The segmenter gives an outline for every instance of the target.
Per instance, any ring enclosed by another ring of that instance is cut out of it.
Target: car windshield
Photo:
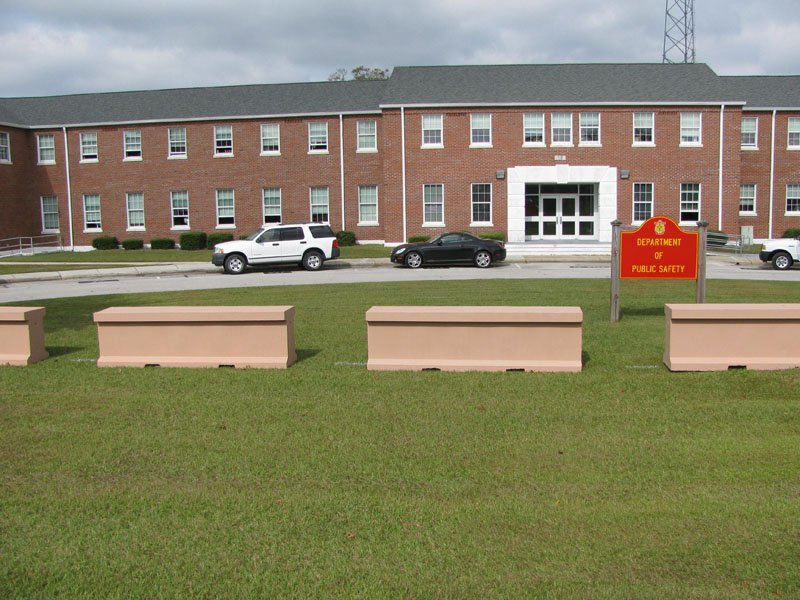
[[[250,235],[245,238],[246,240],[250,241],[254,241],[261,235],[264,230],[263,229],[259,229]]]

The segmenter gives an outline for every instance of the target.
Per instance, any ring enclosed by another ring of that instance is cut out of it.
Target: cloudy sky
[[[660,62],[663,46],[665,0],[336,0],[293,0],[286,2],[265,0],[0,0],[0,97],[29,96],[87,92],[237,84],[320,81],[336,70],[360,65],[387,67],[406,65],[592,62]],[[797,0],[695,0],[696,61],[708,63],[718,74],[800,74],[800,12]]]

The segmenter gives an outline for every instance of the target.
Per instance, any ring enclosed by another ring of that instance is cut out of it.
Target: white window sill
[[[422,225],[423,228],[442,228],[446,227],[444,222],[430,223],[424,222]]]
[[[97,158],[94,158],[90,159],[81,159],[78,164],[90,164],[99,163],[99,159]]]
[[[494,146],[490,143],[471,143],[469,147],[469,148],[478,149],[490,149]]]
[[[47,234],[47,235],[54,234],[60,234],[60,230],[58,229],[45,229],[40,232],[44,235]]]
[[[739,148],[743,151],[757,151],[760,149],[756,146],[742,146]]]
[[[485,227],[494,227],[493,223],[489,222],[471,222],[469,226],[472,227],[480,228]]]
[[[419,148],[424,149],[444,149],[444,145],[442,144],[424,144]]]
[[[4,164],[11,165],[13,164],[12,161],[8,160],[0,160],[0,164]]]
[[[125,231],[132,232],[143,232],[147,229],[143,226],[136,226],[134,227],[128,227]]]
[[[356,153],[363,154],[377,154],[378,152],[377,148],[365,148],[363,149],[357,149]]]
[[[703,144],[699,142],[683,142],[678,146],[680,147],[693,148],[702,148]]]
[[[100,227],[100,229],[95,228],[91,229],[86,229],[86,227],[83,231],[83,233],[89,233],[87,234],[98,233],[103,233],[103,231]]]
[[[327,155],[329,154],[329,150],[325,149],[326,150],[309,150],[308,153],[310,155]]]
[[[259,156],[281,156],[281,152],[279,151],[262,151]]]
[[[234,224],[225,224],[221,225],[217,225],[215,229],[222,230],[227,230],[236,229],[236,225]]]
[[[123,158],[123,162],[140,162],[144,159],[140,156],[136,157],[127,157]]]
[[[233,158],[234,154],[232,152],[228,153],[215,153],[212,158]]]
[[[186,231],[190,230],[190,226],[188,225],[183,225],[179,226],[172,226],[169,231]]]
[[[697,220],[689,221],[680,221],[679,224],[680,227],[697,227],[697,223],[701,221],[703,219],[699,218]]]
[[[40,161],[36,164],[42,166],[55,165],[57,161],[53,160],[48,160],[46,161]]]
[[[791,217],[795,217],[800,216],[800,211],[796,211],[792,212],[786,212],[785,211],[784,216]]]
[[[546,144],[543,142],[524,142],[522,146],[524,148],[546,148]]]
[[[800,146],[787,146],[787,151],[800,151]]]
[[[379,226],[379,222],[359,222],[355,225],[358,227],[375,227]]]
[[[656,146],[655,142],[634,142],[632,145],[633,148],[655,148]]]
[[[587,147],[602,148],[602,144],[599,142],[580,142],[578,147]]]
[[[177,154],[173,155],[168,155],[168,160],[187,160],[188,156],[185,154]]]
[[[569,142],[552,142],[551,145],[552,148],[570,148],[574,147],[573,143]]]
[[[738,212],[739,216],[750,217],[757,217],[757,212],[743,211]]]

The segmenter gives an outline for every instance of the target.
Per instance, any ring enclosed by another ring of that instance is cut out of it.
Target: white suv
[[[340,252],[335,234],[328,225],[316,223],[306,224],[270,224],[264,226],[244,240],[230,241],[215,245],[211,261],[214,265],[223,267],[227,274],[240,274],[250,265],[257,265],[297,263],[310,271],[316,271],[322,268],[324,262],[339,257]]]

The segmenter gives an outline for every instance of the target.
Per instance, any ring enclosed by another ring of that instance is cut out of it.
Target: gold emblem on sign
[[[663,235],[666,231],[666,224],[663,220],[659,220],[654,224],[654,228],[655,234],[659,235]]]

